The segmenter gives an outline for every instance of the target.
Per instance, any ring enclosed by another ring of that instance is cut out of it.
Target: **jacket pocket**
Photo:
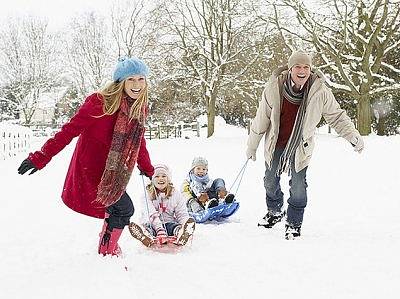
[[[312,137],[310,137],[306,139],[307,140],[302,139],[302,149],[305,157],[310,157],[312,154],[314,147],[314,138]]]

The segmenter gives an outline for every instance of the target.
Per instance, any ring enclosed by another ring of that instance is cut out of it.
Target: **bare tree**
[[[230,65],[229,69],[233,68],[236,70],[229,70],[229,73],[235,74],[247,67],[246,73],[234,80],[224,80],[222,88],[222,97],[217,106],[219,114],[223,116],[227,123],[235,125],[247,126],[249,121],[253,118],[256,112],[261,94],[270,75],[277,68],[287,63],[287,58],[290,53],[277,31],[271,29],[265,41],[265,36],[258,36],[256,32],[251,37],[247,36],[242,37],[239,44],[243,45],[248,43],[259,43],[258,50],[251,49],[250,51],[243,53],[237,63]],[[254,53],[263,53],[256,62],[249,66],[248,65],[256,54]],[[257,42],[260,37],[261,42]]]
[[[2,99],[7,100],[10,105],[21,112],[24,118],[24,123],[29,124],[34,113],[37,107],[42,94],[49,91],[55,86],[57,79],[57,68],[54,63],[55,57],[55,44],[53,36],[48,33],[47,25],[47,21],[37,18],[30,17],[24,20],[9,20],[8,26],[0,32],[2,42],[0,46],[1,60],[0,67],[7,96]]]
[[[118,55],[118,57],[125,56],[137,56],[144,57],[147,51],[154,46],[154,38],[157,34],[156,26],[154,26],[157,15],[152,12],[154,8],[146,0],[137,0],[131,1],[126,0],[114,2],[111,12],[112,36],[116,44]]]
[[[359,0],[355,1],[337,0],[331,0],[319,1],[318,10],[310,11],[301,0],[280,0],[272,3],[276,13],[273,21],[281,31],[283,36],[293,36],[301,39],[314,46],[323,62],[322,68],[332,75],[328,84],[339,91],[344,91],[357,101],[357,125],[361,135],[368,135],[371,131],[371,100],[386,92],[395,90],[400,87],[399,79],[400,69],[395,65],[384,62],[386,57],[398,49],[400,42],[399,28],[400,24],[400,2],[396,0]],[[283,8],[292,8],[301,30],[288,26],[286,21],[282,23],[279,12]],[[392,76],[383,75],[390,69]]]
[[[104,17],[99,16],[92,12],[84,14],[78,18],[73,19],[70,25],[71,30],[68,36],[66,52],[69,62],[67,65],[69,75],[69,79],[77,89],[81,98],[85,96],[90,92],[97,89],[103,84],[110,73],[110,46],[107,35],[107,28],[104,21]]]
[[[254,19],[249,13],[247,1],[231,0],[177,0],[168,2],[165,6],[165,12],[169,19],[169,29],[171,33],[171,44],[177,47],[172,52],[180,66],[181,72],[187,79],[191,78],[198,84],[205,103],[208,119],[208,138],[214,134],[214,123],[216,112],[216,106],[221,88],[225,80],[234,80],[245,73],[250,65],[255,62],[261,53],[256,53],[251,61],[241,69],[229,68],[230,65],[238,62],[241,54],[258,45],[254,43],[240,44],[240,37],[246,36],[250,37],[257,25]]]

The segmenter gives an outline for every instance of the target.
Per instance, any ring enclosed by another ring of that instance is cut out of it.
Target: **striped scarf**
[[[292,104],[300,105],[292,131],[289,139],[283,152],[280,157],[279,163],[276,171],[276,175],[279,176],[284,172],[288,172],[290,176],[291,168],[290,166],[294,160],[296,150],[300,143],[303,128],[305,113],[306,113],[307,103],[308,94],[311,86],[314,80],[313,74],[311,74],[305,85],[300,91],[296,92],[293,89],[291,80],[290,73],[288,73],[283,83],[282,96]]]
[[[119,109],[114,129],[111,145],[106,162],[105,169],[98,187],[97,194],[95,201],[100,203],[107,207],[118,201],[125,190],[128,183],[137,159],[142,137],[144,133],[144,126],[143,122],[136,119],[129,121],[129,107],[127,97],[124,97],[121,101],[120,111]]]

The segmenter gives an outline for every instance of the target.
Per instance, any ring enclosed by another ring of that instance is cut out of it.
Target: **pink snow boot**
[[[111,231],[107,229],[108,224],[105,220],[104,222],[102,231],[100,234],[100,239],[98,249],[98,253],[101,254],[105,255],[109,254],[113,255],[120,256],[122,253],[121,249],[118,244],[118,241],[122,233],[123,229],[114,228]]]

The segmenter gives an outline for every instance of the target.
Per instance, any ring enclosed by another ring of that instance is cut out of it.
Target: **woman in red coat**
[[[90,216],[105,219],[99,242],[98,252],[104,255],[108,254],[119,255],[121,252],[117,242],[134,211],[133,203],[125,190],[136,162],[140,171],[150,178],[153,174],[154,169],[151,163],[144,138],[144,127],[147,111],[147,82],[148,68],[144,62],[136,58],[126,58],[118,62],[113,75],[114,81],[98,92],[88,96],[74,117],[57,133],[44,144],[41,150],[29,154],[28,158],[23,161],[18,170],[21,175],[31,170],[31,174],[42,168],[75,137],[79,136],[70,164],[62,193],[63,202],[74,211]]]

